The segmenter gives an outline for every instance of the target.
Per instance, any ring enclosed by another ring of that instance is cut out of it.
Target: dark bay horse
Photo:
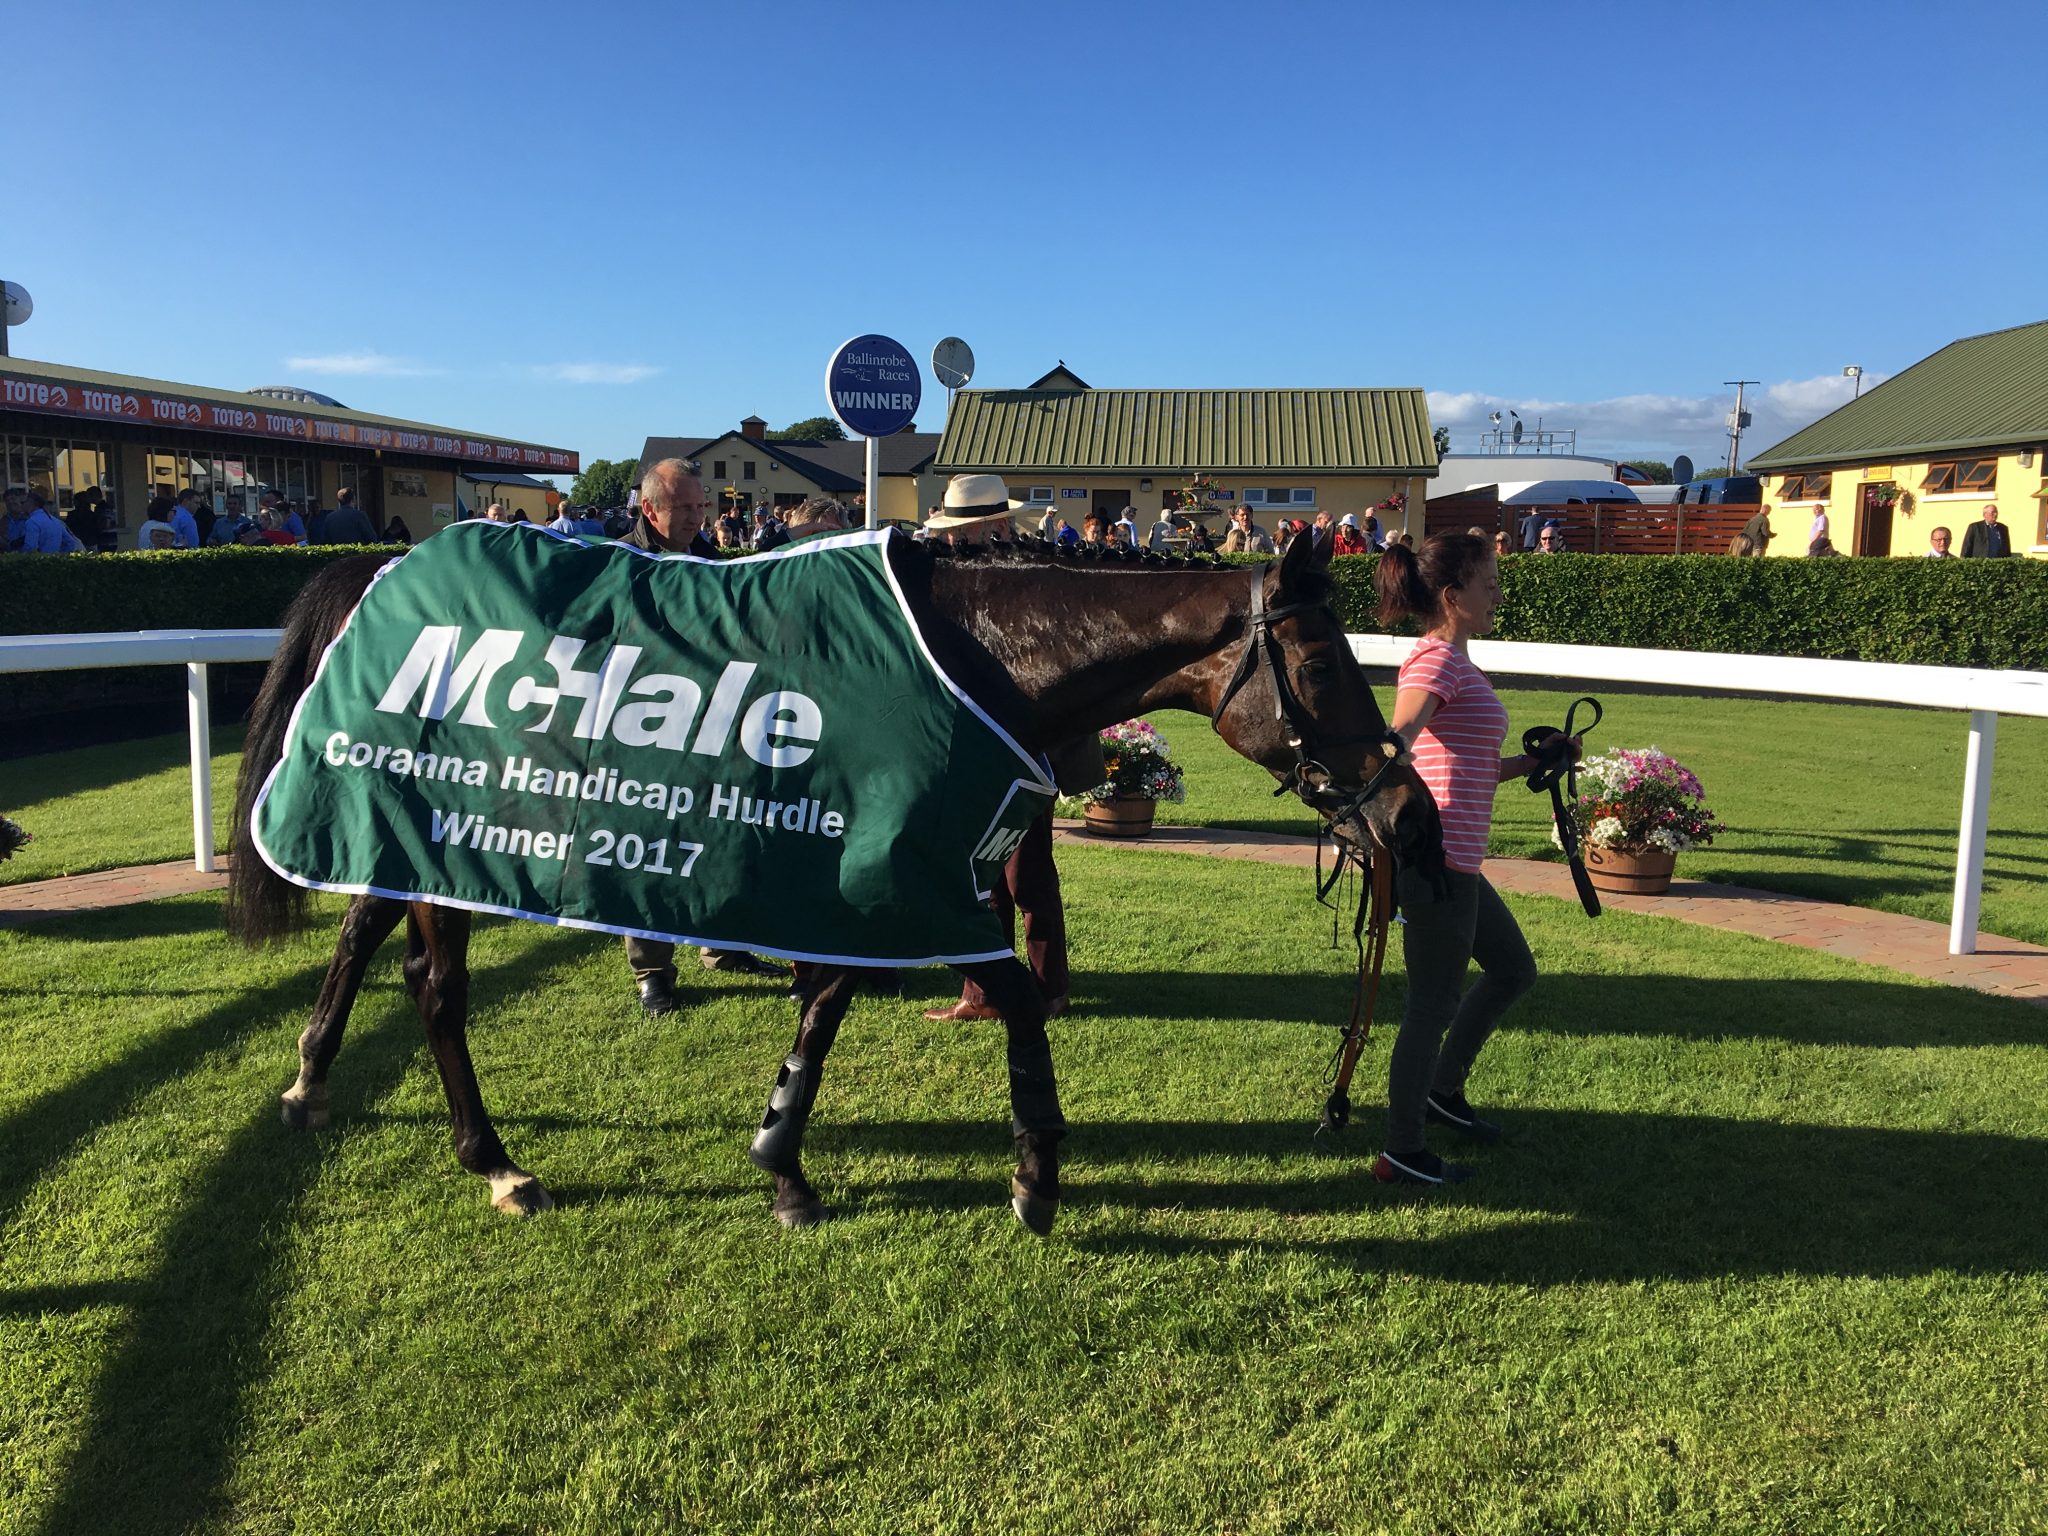
[[[1423,868],[1441,862],[1441,828],[1426,788],[1386,742],[1384,720],[1329,602],[1328,557],[1301,538],[1281,561],[1254,568],[1038,556],[938,557],[908,540],[893,541],[889,556],[934,657],[1030,751],[1048,753],[1141,712],[1170,708],[1204,712],[1235,751],[1270,771],[1355,841],[1368,836]],[[529,1215],[553,1204],[542,1183],[511,1160],[482,1102],[467,1043],[469,911],[426,903],[358,895],[347,907],[334,957],[300,1044],[300,1074],[282,1097],[284,1122],[298,1128],[327,1123],[327,1077],[371,956],[405,918],[404,978],[423,1021],[448,1102],[457,1160],[488,1183],[497,1209]],[[306,920],[306,893],[275,874],[252,846],[251,819],[259,789],[281,754],[292,709],[383,560],[367,555],[331,564],[295,600],[251,717],[238,788],[228,912],[231,929],[251,944],[280,936]],[[1059,1198],[1057,1143],[1064,1132],[1041,994],[1026,967],[1014,957],[965,966],[1004,1017],[1015,1141],[1021,1154],[1011,1193],[1015,1214],[1041,1236],[1051,1229]],[[861,973],[847,966],[815,966],[807,983],[796,1039],[779,1073],[749,1157],[774,1178],[774,1214],[792,1227],[821,1220],[825,1209],[801,1169],[800,1148],[826,1059]]]

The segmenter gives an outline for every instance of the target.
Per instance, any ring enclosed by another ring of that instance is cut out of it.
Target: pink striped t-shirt
[[[1439,700],[1438,707],[1413,744],[1414,766],[1435,799],[1443,824],[1446,861],[1451,868],[1477,874],[1485,855],[1508,715],[1483,672],[1449,642],[1425,636],[1398,670],[1398,688],[1426,690]]]

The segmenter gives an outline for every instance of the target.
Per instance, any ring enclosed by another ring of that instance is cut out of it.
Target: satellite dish
[[[950,390],[965,387],[971,380],[974,368],[974,357],[970,347],[960,338],[948,337],[941,340],[934,348],[931,359],[932,370],[942,384]]]
[[[4,323],[8,326],[18,326],[24,324],[33,314],[33,303],[28,291],[12,281],[5,281],[0,287],[4,289]]]
[[[1681,454],[1675,460],[1672,467],[1673,482],[1679,484],[1688,484],[1694,477],[1694,466],[1689,456]]]

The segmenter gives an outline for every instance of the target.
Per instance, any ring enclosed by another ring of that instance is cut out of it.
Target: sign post
[[[825,382],[829,408],[833,416],[852,433],[865,438],[866,529],[878,527],[879,479],[879,440],[912,425],[921,399],[921,375],[915,359],[901,344],[886,336],[868,334],[855,337],[836,350],[828,363]]]

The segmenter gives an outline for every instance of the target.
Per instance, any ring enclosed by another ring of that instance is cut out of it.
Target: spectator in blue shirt
[[[84,545],[56,515],[49,510],[41,492],[31,492],[29,512],[24,527],[21,549],[24,553],[74,554],[84,552]]]
[[[193,510],[198,500],[198,492],[188,489],[178,493],[172,505],[168,519],[174,531],[176,549],[198,549],[201,544],[200,534]]]

